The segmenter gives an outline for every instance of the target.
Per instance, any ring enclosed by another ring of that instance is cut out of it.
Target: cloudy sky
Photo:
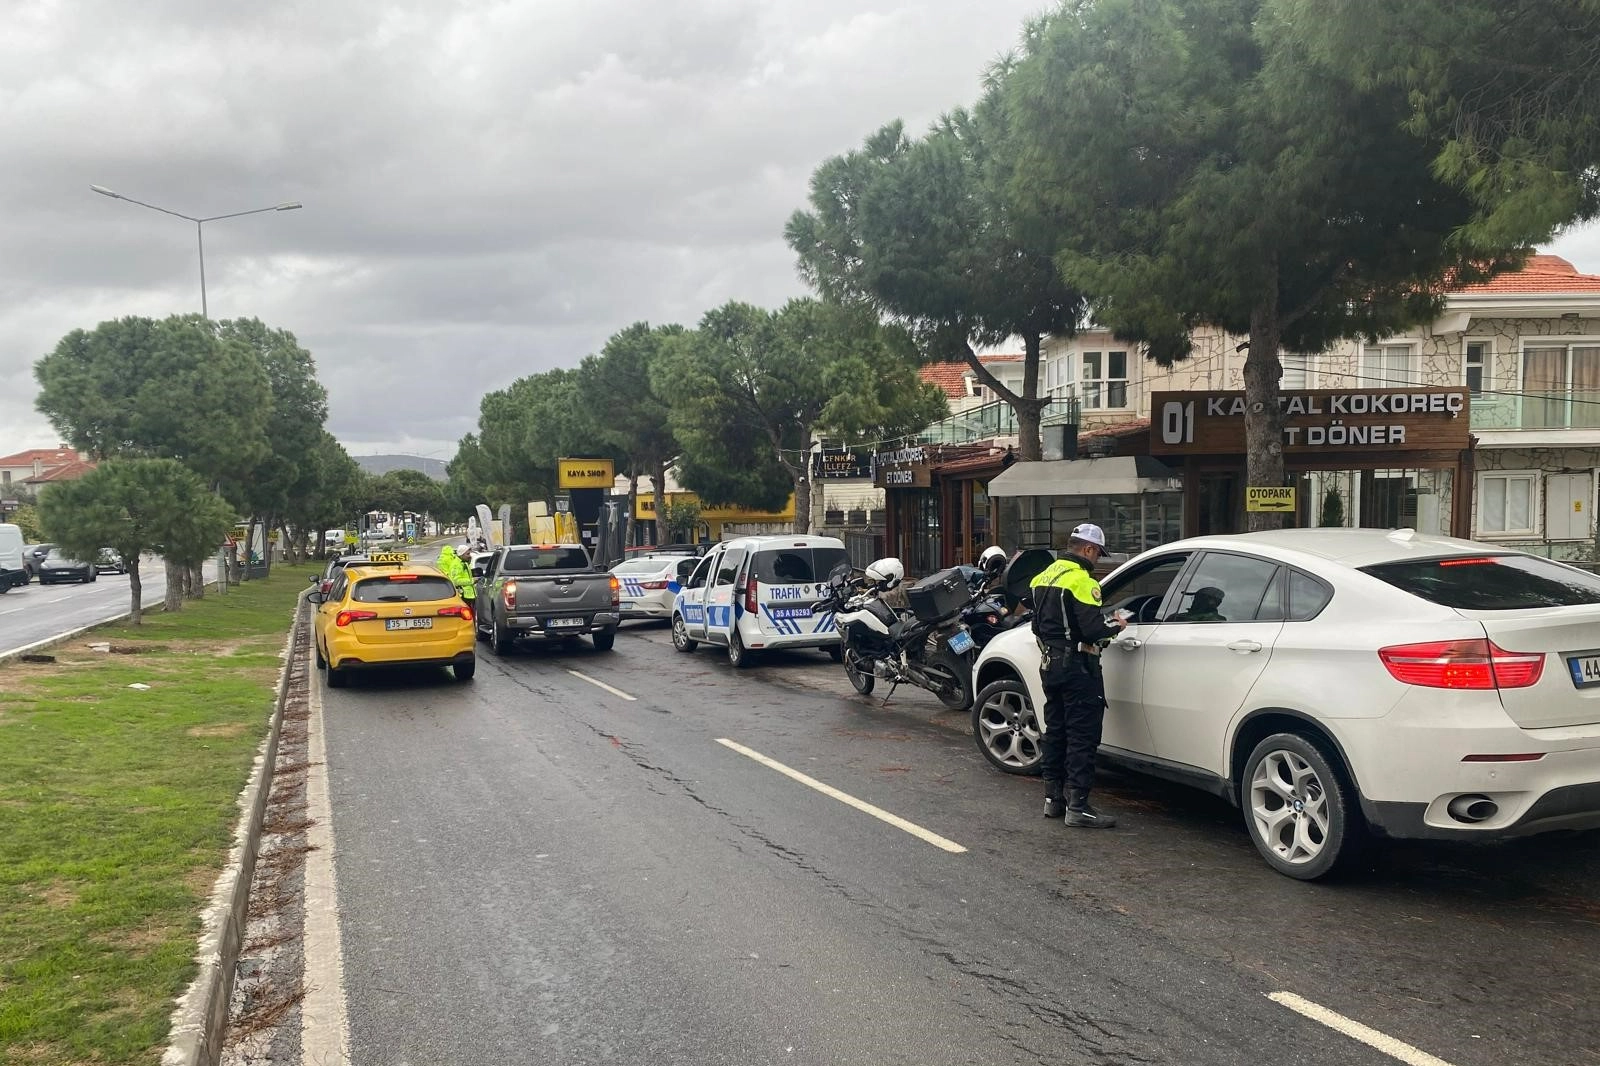
[[[447,459],[475,422],[478,397],[527,373],[575,363],[632,320],[695,322],[703,310],[735,298],[772,306],[802,291],[780,232],[816,164],[898,116],[918,130],[946,109],[972,100],[983,66],[1008,47],[1042,0],[283,0],[263,4],[193,0],[8,0],[0,48],[0,203],[0,453],[56,442],[55,432],[33,408],[32,364],[67,331],[126,314],[157,316],[200,309],[193,226],[89,191],[91,182],[190,215],[212,215],[301,200],[304,210],[226,220],[206,226],[207,291],[213,317],[254,316],[294,332],[315,355],[331,397],[330,427],[354,454],[404,450]],[[1600,233],[1573,233],[1553,249],[1600,273]]]

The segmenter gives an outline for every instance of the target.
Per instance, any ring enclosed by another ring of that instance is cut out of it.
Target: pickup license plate
[[[433,625],[433,618],[393,618],[385,620],[385,629],[391,631],[417,629],[431,629]]]
[[[967,631],[963,630],[958,632],[947,640],[951,650],[957,654],[963,654],[974,646],[973,639]]]
[[[559,618],[549,620],[546,624],[547,628],[555,629],[560,628],[579,628],[585,625],[585,620],[581,618]]]
[[[1600,685],[1600,653],[1569,658],[1567,662],[1575,687],[1584,688]]]

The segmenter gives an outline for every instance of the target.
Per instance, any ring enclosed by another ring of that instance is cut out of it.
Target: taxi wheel
[[[685,623],[680,615],[674,614],[671,621],[672,641],[675,649],[680,652],[691,653],[697,648],[698,642],[689,637]]]
[[[597,631],[592,634],[593,645],[596,651],[601,652],[611,651],[615,643],[617,632],[615,627]]]
[[[327,682],[329,688],[342,688],[347,686],[348,682],[348,671],[334,667],[331,662],[327,668]]]
[[[458,682],[466,682],[472,680],[475,673],[476,665],[475,659],[457,662],[452,665],[453,678]]]
[[[315,656],[315,662],[317,669],[324,669],[328,666],[320,645],[313,637],[313,644]]]

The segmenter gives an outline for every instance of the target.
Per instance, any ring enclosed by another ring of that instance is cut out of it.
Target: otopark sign
[[[1304,390],[1281,393],[1277,400],[1284,419],[1282,443],[1285,454],[1337,451],[1457,451],[1468,447],[1470,395],[1465,388],[1419,388],[1415,389]],[[1238,454],[1246,451],[1245,430],[1248,407],[1243,391],[1153,392],[1150,449],[1151,455]]]

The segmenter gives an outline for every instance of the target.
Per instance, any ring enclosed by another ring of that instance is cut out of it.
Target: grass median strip
[[[151,613],[140,628],[121,624],[94,630],[51,650],[56,662],[0,664],[0,1062],[30,1065],[158,1063],[174,1000],[192,978],[200,912],[227,857],[241,791],[267,726],[294,601],[313,569],[277,566],[270,580],[250,582],[168,614]]]

